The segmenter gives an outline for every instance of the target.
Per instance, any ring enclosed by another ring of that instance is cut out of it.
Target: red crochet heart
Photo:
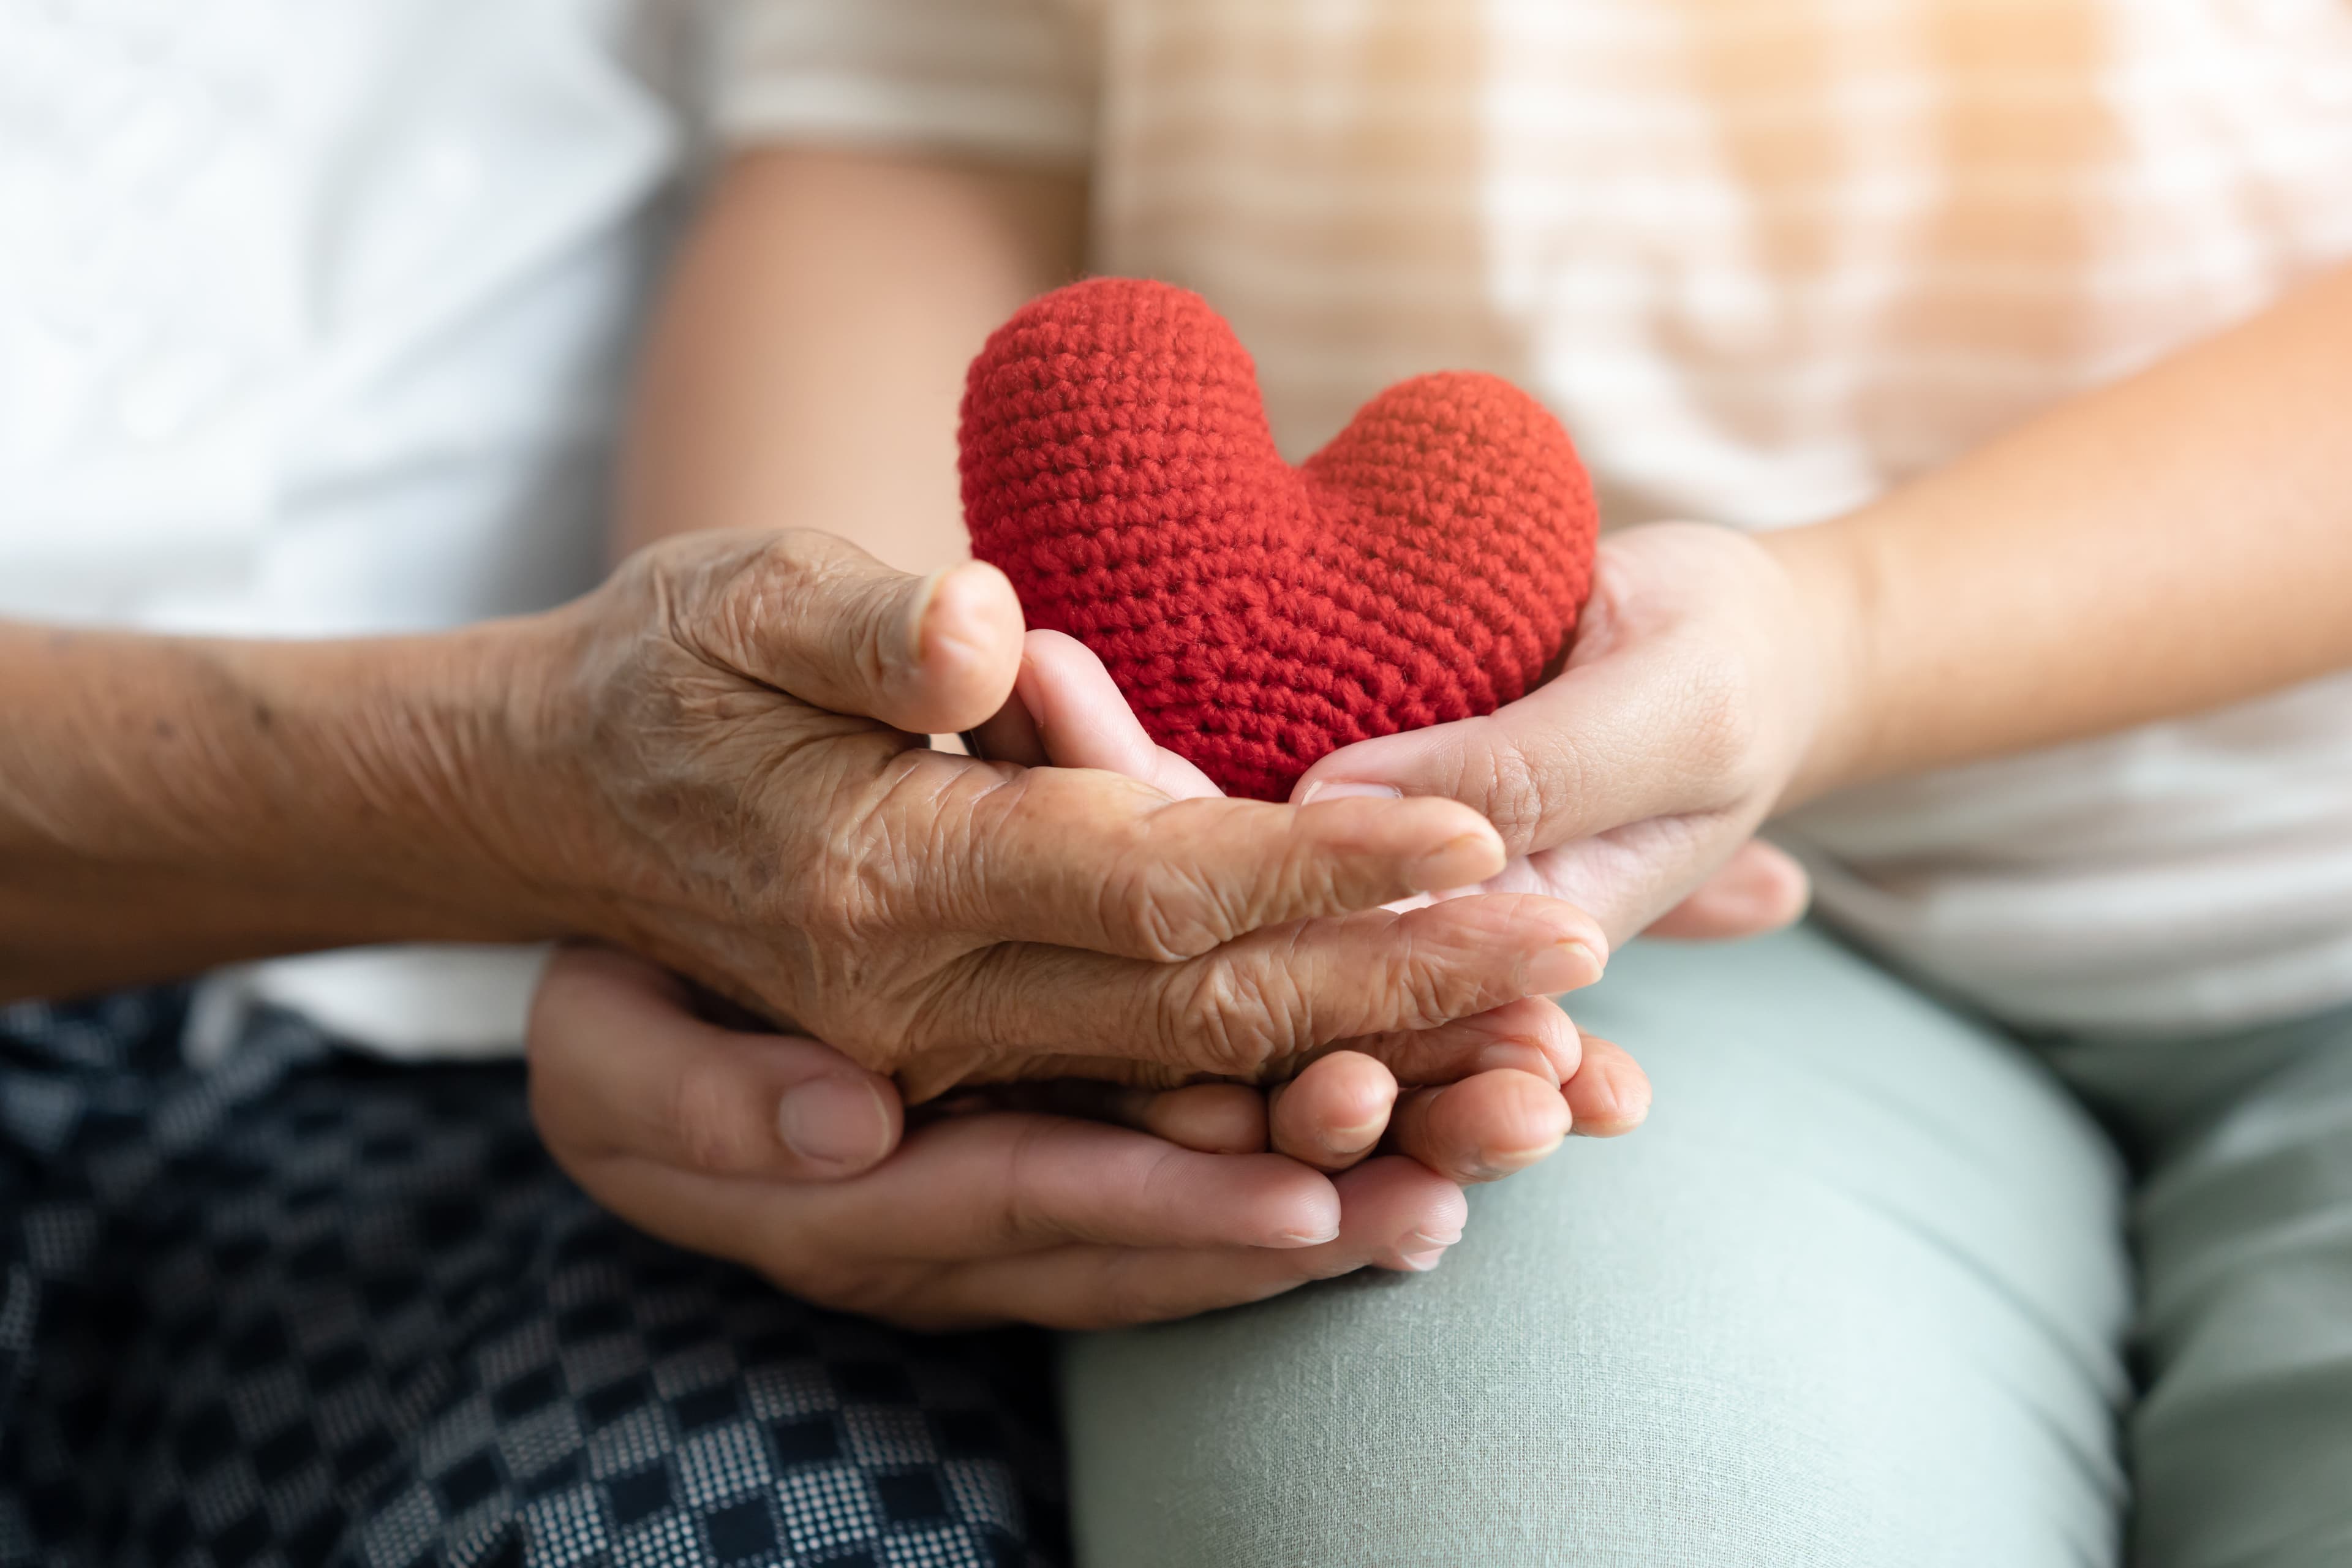
[[[1012,578],[1031,626],[1073,634],[1097,653],[1155,741],[1192,761],[1229,794],[1280,801],[1316,758],[1359,740],[1486,712],[1526,693],[1563,654],[1590,587],[1597,520],[1588,479],[1560,424],[1524,392],[1492,375],[1452,373],[1417,376],[1383,391],[1303,467],[1291,468],[1276,450],[1247,351],[1199,295],[1152,281],[1098,278],[1034,300],[992,335],[970,369],[961,423],[962,494],[975,554]]]

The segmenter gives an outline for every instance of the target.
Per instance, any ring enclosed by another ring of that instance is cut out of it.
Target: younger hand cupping
[[[656,1236],[752,1268],[800,1299],[923,1329],[1017,1321],[1084,1329],[1174,1318],[1253,1300],[1363,1267],[1427,1269],[1459,1236],[1465,1211],[1459,1188],[1406,1158],[1375,1159],[1334,1178],[1257,1149],[1264,1123],[1241,1117],[1239,1152],[1197,1152],[1141,1131],[1066,1117],[1002,1111],[941,1118],[904,1135],[896,1087],[814,1040],[726,1030],[693,1016],[680,984],[648,963],[609,951],[574,948],[552,959],[534,1005],[530,1032],[533,1116],[556,1160],[606,1208]],[[1139,1109],[1145,1120],[1175,1136],[1230,1145],[1236,1099],[1256,1100],[1255,1089],[1171,1090]]]
[[[1360,742],[1323,756],[1301,777],[1295,801],[1370,793],[1454,798],[1477,809],[1502,835],[1512,863],[1479,890],[1538,893],[1568,901],[1596,916],[1615,944],[1647,928],[1665,936],[1732,937],[1777,928],[1802,913],[1808,889],[1801,868],[1752,834],[1798,785],[1832,707],[1837,663],[1824,616],[1766,546],[1726,528],[1676,523],[1639,527],[1602,537],[1592,594],[1564,669],[1549,682],[1489,715]]]

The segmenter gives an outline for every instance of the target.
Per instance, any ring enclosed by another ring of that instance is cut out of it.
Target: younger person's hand
[[[1469,1053],[1454,1042],[1394,1036],[1371,1052],[1346,1048],[1317,1058],[1293,1080],[1270,1090],[1271,1146],[1322,1169],[1343,1169],[1379,1149],[1409,1153],[1440,1173],[1460,1182],[1486,1182],[1524,1168],[1548,1154],[1568,1131],[1607,1137],[1636,1127],[1649,1108],[1650,1088],[1638,1065],[1614,1043],[1580,1032],[1554,1000],[1534,996],[1454,1027],[1489,1030],[1493,1042]],[[1192,763],[1152,742],[1098,659],[1078,641],[1057,632],[1031,631],[1026,637],[1013,700],[967,739],[986,755],[1025,764],[1100,769],[1139,780],[1175,799],[1215,798],[1218,788]]]
[[[1188,1139],[1241,1144],[1240,1152],[1200,1152],[1139,1130],[1049,1114],[1002,1110],[946,1116],[907,1132],[892,1083],[812,1040],[730,1031],[693,1016],[682,985],[649,963],[605,949],[559,952],[540,985],[529,1032],[533,1115],[553,1156],[596,1200],[627,1221],[678,1245],[746,1264],[800,1299],[918,1328],[944,1329],[1011,1321],[1083,1329],[1170,1319],[1257,1300],[1362,1267],[1425,1270],[1459,1235],[1465,1213],[1459,1189],[1409,1159],[1375,1159],[1334,1178],[1257,1148],[1265,1126],[1256,1091],[1227,1086],[1179,1090],[1138,1101],[1137,1114]]]
[[[1480,890],[1541,892],[1592,912],[1616,943],[1650,926],[1664,936],[1733,936],[1774,929],[1801,914],[1807,892],[1803,873],[1786,855],[1752,837],[1804,766],[1832,704],[1839,673],[1818,612],[1769,550],[1731,529],[1663,523],[1603,536],[1591,601],[1564,670],[1548,684],[1490,715],[1360,742],[1320,758],[1301,779],[1294,801],[1366,794],[1453,797],[1475,807],[1501,832],[1513,863]]]

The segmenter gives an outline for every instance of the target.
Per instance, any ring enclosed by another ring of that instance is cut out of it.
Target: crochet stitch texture
[[[1225,321],[1197,294],[1156,281],[1096,278],[1032,300],[992,335],[970,369],[961,418],[962,497],[975,554],[1012,578],[1031,626],[1070,633],[1097,654],[1156,742],[1192,761],[1230,795],[1280,801],[1314,760],[1350,742],[1488,712],[1527,692],[1564,653],[1590,587],[1598,519],[1588,479],[1565,432],[1547,409],[1505,380],[1473,372],[1419,375],[1381,392],[1327,446],[1295,468],[1276,449],[1249,356]]]

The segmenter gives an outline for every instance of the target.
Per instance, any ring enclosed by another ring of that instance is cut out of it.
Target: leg
[[[338,1054],[299,1018],[270,1019],[217,1071],[179,1070],[172,1022],[123,997],[90,1009],[0,1009],[0,1261],[9,1265],[0,1362],[16,1350],[17,1377],[0,1384],[0,1565],[280,1563],[362,1565],[765,1564],[1003,1568],[1054,1561],[1032,1536],[1058,1532],[1057,1506],[1034,1509],[1023,1493],[1059,1490],[1041,1344],[1005,1336],[924,1340],[801,1307],[747,1273],[647,1241],[604,1215],[553,1169],[531,1133],[515,1067],[388,1068]]]
[[[2219,1117],[2158,1143],[2136,1215],[2147,1280],[2142,1335],[2151,1382],[2131,1433],[2140,1496],[2134,1559],[2150,1568],[2309,1568],[2352,1561],[2352,1013],[2224,1040],[2139,1047],[2151,1085],[2176,1079],[2164,1062],[2176,1054],[2245,1065],[2247,1076]]]
[[[1937,1008],[1813,931],[1726,948],[1637,945],[1577,1007],[1580,1020],[1636,1050],[1658,1089],[1651,1124],[1621,1143],[1572,1145],[1542,1167],[1476,1194],[1468,1236],[1431,1276],[1366,1278],[1182,1325],[1068,1342],[1065,1392],[1081,1562],[1100,1568],[1360,1568],[1431,1564],[1937,1564],[2038,1568],[2112,1562],[2121,1491],[2113,1426],[2125,1387],[2116,1351],[2129,1307],[2116,1163],[2102,1138],[2042,1071],[2000,1040]]]

